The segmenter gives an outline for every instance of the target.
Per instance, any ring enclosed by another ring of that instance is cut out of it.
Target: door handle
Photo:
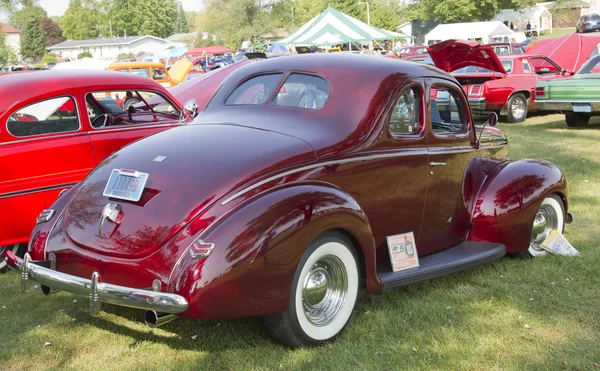
[[[433,161],[428,164],[431,166],[444,166],[447,164],[444,162],[435,162]]]

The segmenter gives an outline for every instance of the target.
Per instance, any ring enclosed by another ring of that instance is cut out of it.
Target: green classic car
[[[569,127],[586,126],[591,116],[600,116],[600,55],[596,55],[583,64],[577,73],[570,77],[539,82],[535,88],[535,101],[540,110],[556,112],[561,112],[565,114],[566,122]]]

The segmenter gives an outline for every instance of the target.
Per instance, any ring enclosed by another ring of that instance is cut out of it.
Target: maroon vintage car
[[[521,122],[526,119],[528,112],[538,110],[535,101],[534,89],[538,82],[553,79],[572,74],[546,56],[528,54],[497,56],[491,45],[480,45],[474,42],[458,40],[449,40],[430,46],[429,54],[437,67],[452,74],[461,84],[467,96],[471,109],[474,113],[485,113],[493,111],[500,115],[505,116],[508,122]]]
[[[179,316],[190,318],[223,318],[261,315],[270,334],[285,345],[302,346],[319,343],[335,337],[348,324],[361,286],[371,294],[478,266],[509,254],[529,256],[543,255],[540,244],[552,230],[561,230],[569,220],[566,178],[556,166],[543,160],[508,161],[505,135],[494,129],[477,134],[463,89],[453,77],[429,66],[370,56],[315,54],[272,59],[244,66],[226,78],[195,122],[143,139],[122,149],[94,169],[86,179],[60,197],[49,209],[40,214],[24,260],[8,252],[8,265],[21,272],[22,288],[27,290],[31,281],[38,282],[46,294],[58,290],[91,297],[91,313],[99,313],[101,302],[146,310],[145,322],[157,327]],[[439,106],[429,95],[432,90],[445,91],[450,104]]]
[[[405,60],[421,60],[425,59],[428,53],[427,46],[423,45],[418,45],[416,46],[408,46],[404,47],[399,50],[399,57]]]

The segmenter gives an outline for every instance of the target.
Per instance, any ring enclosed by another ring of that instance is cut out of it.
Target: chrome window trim
[[[418,150],[393,153],[384,153],[357,157],[345,159],[334,160],[322,162],[304,166],[281,173],[267,178],[243,189],[221,202],[221,207],[229,203],[233,200],[261,186],[281,178],[297,173],[321,167],[358,162],[380,159],[424,155],[458,154],[463,153],[475,152],[476,148],[465,148],[463,149],[432,151],[426,150]]]
[[[41,139],[45,139],[54,134],[75,133],[79,132],[82,128],[81,119],[79,109],[79,105],[76,98],[70,94],[64,94],[62,95],[54,96],[50,98],[34,101],[36,102],[22,106],[15,110],[10,113],[7,118],[4,124],[5,129],[12,137],[17,138],[23,138],[34,137],[40,135],[45,135]],[[20,110],[35,104],[53,99],[61,98],[62,97],[66,97],[70,98],[74,101],[75,107],[75,111],[77,119],[78,124],[78,128],[75,130],[64,131],[53,133],[37,134],[29,136],[18,136],[11,133],[8,127],[9,119],[16,113]]]

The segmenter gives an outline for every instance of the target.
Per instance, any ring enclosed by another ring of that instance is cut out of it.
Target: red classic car
[[[404,60],[424,60],[428,53],[428,47],[424,45],[419,45],[417,46],[410,46],[404,47],[399,50],[399,57]]]
[[[183,108],[172,95],[157,83],[144,77],[105,71],[45,71],[8,74],[0,76],[0,142],[0,226],[0,271],[5,270],[4,251],[10,249],[15,252],[22,251],[35,224],[36,216],[55,201],[59,194],[84,178],[88,172],[112,153],[129,143],[151,134],[191,121],[191,116],[183,114]],[[145,104],[145,99],[154,101],[150,106]],[[128,109],[131,102],[141,102]]]
[[[31,281],[38,282],[46,294],[58,290],[91,297],[91,314],[99,313],[101,302],[146,310],[145,321],[155,327],[177,318],[217,318],[261,316],[272,337],[289,346],[304,346],[327,341],[341,332],[351,318],[360,286],[371,294],[464,270],[502,257],[507,253],[528,256],[544,255],[539,246],[552,230],[561,230],[569,219],[566,178],[556,166],[543,160],[508,161],[506,137],[498,130],[476,130],[463,90],[455,79],[436,68],[408,62],[341,53],[292,56],[248,64],[227,77],[194,123],[153,135],[125,147],[95,168],[86,179],[68,191],[38,217],[24,260],[8,252],[8,265],[21,272],[22,288],[27,290]],[[439,108],[429,90],[444,91],[450,103]]]
[[[474,42],[449,40],[430,46],[429,54],[437,67],[452,74],[461,84],[468,98],[471,109],[474,113],[481,113],[493,111],[506,117],[509,122],[521,122],[526,119],[528,111],[537,111],[534,92],[535,86],[538,82],[556,78],[571,74],[547,57],[540,55],[508,55],[499,57],[495,54],[490,45],[480,45]]]

